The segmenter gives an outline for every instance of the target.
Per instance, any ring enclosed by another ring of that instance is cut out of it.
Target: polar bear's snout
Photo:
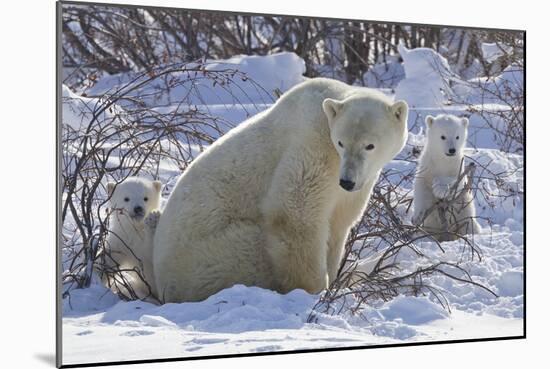
[[[143,207],[138,205],[133,208],[133,216],[142,218],[145,214],[144,213],[144,209]]]
[[[357,166],[354,162],[350,162],[346,157],[343,161],[340,171],[339,182],[340,187],[349,192],[354,191],[361,187],[361,183],[358,180],[358,170]]]
[[[339,183],[341,187],[347,191],[351,191],[353,190],[355,186],[355,182],[350,180],[342,179],[340,179]]]
[[[343,154],[341,160],[339,178],[339,184],[341,188],[349,192],[359,191],[363,186],[365,182],[365,176],[369,169],[367,166],[364,154],[355,150],[343,150]]]

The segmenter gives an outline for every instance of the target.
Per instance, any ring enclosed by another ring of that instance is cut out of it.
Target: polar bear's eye
[[[144,197],[144,201],[147,202],[148,201],[148,197]]]
[[[343,145],[341,141],[338,141],[338,145],[343,148]]]
[[[372,144],[370,144],[366,146],[365,149],[369,151],[374,149],[375,146]]]
[[[445,136],[441,136],[441,139],[444,140],[447,138]]]
[[[459,136],[456,136],[456,140],[460,139],[459,138]]]
[[[127,197],[125,197],[124,200],[126,202],[128,202],[130,199]]]

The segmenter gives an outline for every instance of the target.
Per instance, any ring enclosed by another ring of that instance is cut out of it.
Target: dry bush
[[[477,104],[468,103],[468,111],[481,117],[487,127],[491,130],[495,142],[502,151],[522,154],[524,149],[525,133],[524,88],[518,89],[510,88],[505,85],[501,88],[488,88],[486,83],[475,82],[469,83],[474,88],[483,92],[481,103]],[[503,108],[495,109],[486,109],[484,106],[495,103],[500,104]],[[516,67],[520,70],[520,67]]]
[[[384,169],[374,190],[367,209],[361,220],[351,231],[346,243],[344,256],[337,277],[322,295],[310,313],[307,321],[314,322],[317,318],[317,313],[330,314],[350,313],[361,317],[364,307],[391,300],[399,295],[428,296],[438,302],[444,308],[450,312],[450,307],[445,290],[431,283],[428,277],[438,274],[459,282],[471,284],[497,297],[495,293],[485,286],[473,280],[471,276],[464,266],[467,261],[481,261],[483,256],[474,236],[464,236],[446,229],[441,234],[450,234],[462,243],[462,251],[455,261],[438,261],[422,250],[421,243],[427,241],[435,243],[442,254],[446,252],[444,244],[433,238],[436,234],[427,233],[422,227],[403,222],[410,210],[412,203],[412,190],[404,190],[412,187],[416,168]],[[498,183],[505,183],[507,178],[514,173],[492,173],[487,165],[471,162],[459,175],[457,182],[465,177],[469,178],[467,185],[460,189],[455,184],[446,198],[440,200],[424,214],[424,220],[431,212],[435,212],[445,220],[454,204],[464,191],[473,191],[475,195],[498,200],[491,191],[478,185],[482,179],[489,178]],[[399,260],[406,255],[412,255],[418,266],[415,270],[403,270]],[[422,149],[415,147],[411,147],[403,151],[410,153],[400,159],[404,162],[413,162]],[[505,200],[507,196],[503,196],[500,200]],[[369,265],[365,268],[365,260]]]
[[[111,270],[103,268],[105,259],[110,257],[105,240],[109,232],[106,181],[122,182],[126,177],[138,175],[158,179],[161,163],[171,166],[177,174],[185,170],[194,157],[231,127],[230,123],[197,108],[192,102],[201,97],[197,86],[222,86],[223,90],[232,96],[232,89],[241,89],[234,82],[246,83],[247,88],[262,92],[267,102],[273,98],[243,73],[233,69],[209,71],[203,63],[182,63],[135,74],[126,82],[112,89],[96,99],[64,98],[64,111],[77,110],[82,122],[80,127],[76,127],[74,122],[63,122],[61,132],[62,190],[62,248],[64,297],[74,288],[82,288],[90,285],[94,270],[108,274],[123,299],[132,299],[136,297],[126,279],[130,273],[143,280],[141,270],[123,271],[115,267]],[[179,88],[186,91],[186,95],[175,104],[158,110],[157,102],[166,100],[172,90]],[[234,100],[242,99],[242,94]]]
[[[457,89],[459,93],[450,97],[449,104],[465,106],[468,113],[480,117],[486,129],[490,130],[493,140],[501,151],[522,154],[524,149],[525,133],[524,50],[523,32],[500,32],[478,31],[474,33],[480,42],[492,43],[496,49],[500,51],[500,56],[486,60],[477,46],[475,54],[478,60],[482,62],[483,69],[483,77],[466,80],[459,80],[451,79],[448,86],[448,90]]]

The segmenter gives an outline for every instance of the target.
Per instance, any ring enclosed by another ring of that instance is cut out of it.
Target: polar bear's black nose
[[[455,154],[456,153],[456,149],[455,148],[451,148],[450,150],[449,148],[449,153],[451,154]]]
[[[348,180],[342,179],[341,178],[339,183],[342,188],[348,191],[352,191],[355,186],[355,182]]]
[[[138,206],[134,207],[134,213],[138,215],[141,214],[143,214],[143,208],[141,206]]]

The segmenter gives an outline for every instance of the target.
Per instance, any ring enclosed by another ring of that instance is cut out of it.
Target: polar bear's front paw
[[[462,181],[458,182],[456,190],[456,193],[461,193],[464,189],[466,185],[466,182],[464,180],[460,180]]]
[[[148,226],[151,231],[155,230],[158,224],[158,222],[160,218],[161,212],[158,210],[152,210],[147,216],[144,221],[144,223]]]
[[[446,198],[449,194],[449,186],[444,184],[435,184],[432,189],[434,196],[438,198],[438,199],[442,199]]]

